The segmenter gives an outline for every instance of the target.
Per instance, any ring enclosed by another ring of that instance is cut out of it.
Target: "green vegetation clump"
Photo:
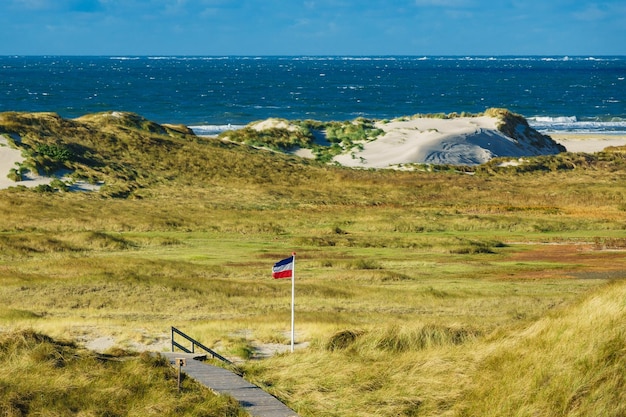
[[[319,147],[315,149],[317,159],[324,162],[328,162],[335,156],[339,154],[350,150],[356,147],[361,148],[364,142],[372,140],[383,134],[383,130],[376,127],[373,120],[362,118],[358,118],[351,122],[330,122],[325,125],[325,137],[332,144],[328,147]]]
[[[72,159],[72,155],[71,151],[62,146],[58,145],[50,144],[41,144],[36,147],[36,153],[43,156],[48,158],[56,162],[64,162],[68,161]]]
[[[410,116],[406,116],[395,119],[396,120],[407,120],[419,118],[445,119],[451,119],[465,117],[479,117],[485,115],[485,113],[480,113],[462,112],[460,113],[454,112],[446,114],[447,113],[428,113],[424,114],[420,113],[414,114]]]
[[[329,162],[332,157],[349,150],[363,142],[374,139],[384,132],[376,127],[373,120],[358,117],[355,121],[335,122],[324,122],[309,120],[287,122],[279,119],[272,119],[279,127],[271,127],[261,128],[255,127],[258,123],[254,123],[241,129],[222,133],[218,137],[257,147],[265,147],[275,150],[287,151],[297,148],[307,148],[312,149],[316,159],[321,162]],[[320,144],[319,137],[323,138],[324,144]]]
[[[39,168],[48,174],[50,174],[64,167],[69,168],[72,166],[68,164],[74,157],[71,151],[62,145],[45,143],[37,144],[35,148],[29,155],[34,161],[37,168]]]
[[[373,120],[362,118],[358,118],[352,122],[345,122],[341,123],[337,122],[329,122],[326,126],[326,138],[332,143],[342,144],[346,148],[353,146],[357,143],[374,139],[383,133],[383,131],[376,127]]]
[[[290,150],[296,147],[309,147],[312,141],[312,136],[306,132],[301,130],[292,130],[284,128],[270,128],[258,130],[250,127],[245,127],[235,131],[222,132],[221,137],[237,142],[256,147],[266,147],[270,149],[285,151]]]
[[[7,176],[10,180],[17,182],[23,180],[23,176],[25,172],[25,170],[21,167],[17,168],[11,168],[8,173]]]

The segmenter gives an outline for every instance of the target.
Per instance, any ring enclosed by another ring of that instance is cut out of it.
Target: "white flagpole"
[[[292,282],[292,289],[291,312],[291,352],[294,353],[295,325],[295,277],[296,253],[294,252],[292,253],[293,259]]]

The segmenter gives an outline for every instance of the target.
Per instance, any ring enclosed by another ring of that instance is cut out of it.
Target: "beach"
[[[599,152],[608,147],[617,146],[626,146],[626,134],[613,134],[591,133],[551,133],[550,136],[558,143],[566,147],[568,152],[575,152],[592,153]]]

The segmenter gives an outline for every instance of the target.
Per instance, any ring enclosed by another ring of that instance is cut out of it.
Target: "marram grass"
[[[480,337],[471,329],[406,324],[402,326],[341,331],[308,351],[247,364],[246,370],[250,378],[305,411],[306,415],[325,416],[369,416],[373,415],[402,416],[591,416],[621,416],[625,414],[626,392],[626,375],[623,370],[626,365],[626,284],[622,281],[608,285],[578,302],[508,334]]]
[[[189,416],[242,417],[246,415],[235,401],[227,397],[219,397],[189,379],[185,379],[179,394],[175,371],[166,360],[148,353],[127,357],[97,354],[78,348],[74,343],[55,340],[37,332],[27,330],[3,334],[0,338],[0,365],[3,371],[0,377],[0,416],[27,416],[31,415],[64,416],[72,415],[89,416]]]
[[[492,341],[488,353],[478,361],[478,367],[464,395],[465,400],[457,405],[458,414],[464,416],[482,415],[487,416],[515,415],[525,416],[622,416],[626,414],[626,290],[626,283],[622,280],[605,287],[576,304],[539,320],[531,326],[504,339]]]
[[[68,121],[51,114],[10,114],[0,116],[0,133],[22,136],[22,147],[49,155],[25,165],[63,163],[78,178],[107,184],[99,193],[39,192],[17,187],[0,192],[0,345],[1,414],[86,415],[238,415],[231,402],[187,385],[183,395],[201,404],[198,409],[184,408],[172,390],[172,370],[145,355],[125,355],[147,343],[166,350],[172,324],[209,346],[237,360],[246,377],[268,389],[304,416],[337,416],[622,415],[624,354],[623,308],[625,178],[622,153],[529,158],[528,166],[517,170],[488,165],[474,169],[475,176],[458,169],[405,172],[345,169],[219,140],[194,137],[183,129],[167,129],[130,114],[113,118],[109,113]],[[295,250],[297,254],[296,352],[257,361],[263,345],[289,346],[290,284],[270,279],[270,265]],[[116,340],[108,356],[87,351],[83,345],[102,336]]]

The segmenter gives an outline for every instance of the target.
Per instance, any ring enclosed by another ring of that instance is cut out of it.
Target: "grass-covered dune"
[[[171,387],[177,387],[177,373],[164,358],[146,353],[129,357],[128,352],[116,351],[105,355],[87,351],[68,341],[55,340],[45,335],[28,330],[0,333],[0,366],[3,371],[0,377],[0,414],[4,416],[29,416],[33,415],[62,416],[76,415],[85,416],[204,416],[209,417],[244,416],[235,400],[228,397],[220,397],[186,377],[182,383],[180,394],[174,395]]]
[[[624,332],[626,173],[622,148],[595,154],[564,154],[529,158],[523,166],[503,166],[496,161],[475,167],[425,166],[416,171],[354,170],[218,139],[196,137],[182,126],[160,126],[133,114],[109,112],[68,121],[53,114],[0,113],[0,133],[25,154],[27,169],[64,169],[81,179],[105,183],[99,192],[79,193],[16,186],[0,192],[0,411],[9,415],[238,415],[229,400],[217,400],[188,381],[180,398],[171,371],[156,359],[131,352],[166,349],[172,324],[237,362],[245,376],[275,394],[304,416],[333,416],[624,415]],[[296,351],[258,360],[269,347],[289,345],[290,284],[270,277],[271,264],[297,251],[296,314]],[[112,342],[97,353],[84,349],[100,339]],[[188,395],[198,408],[185,409],[180,403]],[[134,389],[124,385],[124,377],[134,381]]]
[[[340,122],[322,122],[311,120],[301,120],[269,119],[252,123],[239,130],[223,132],[220,137],[237,142],[281,151],[294,152],[301,156],[352,167],[396,168],[411,169],[417,164],[480,165],[495,157],[517,158],[529,156],[558,154],[567,150],[551,138],[531,128],[524,117],[501,108],[491,108],[480,114],[456,113],[407,116],[390,120],[377,120],[362,118]]]

